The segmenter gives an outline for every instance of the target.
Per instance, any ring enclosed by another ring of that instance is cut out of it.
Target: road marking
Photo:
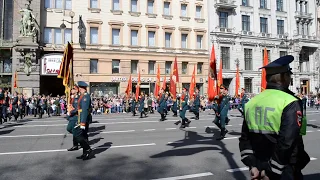
[[[249,168],[247,167],[240,167],[242,168],[229,169],[225,171],[229,172],[233,173],[231,172],[245,171],[249,170]],[[312,161],[316,160],[318,159],[314,157],[310,157],[311,162]]]
[[[206,128],[215,128],[217,126],[203,126]]]
[[[29,154],[44,153],[61,152],[68,152],[67,149],[58,149],[56,150],[48,150],[32,151],[28,151],[16,152],[12,152],[0,153],[0,155],[12,155],[25,154]],[[111,149],[118,148],[122,148],[137,147],[150,146],[157,145],[154,143],[151,143],[147,144],[141,144],[127,145],[111,146],[107,146],[92,148],[95,149],[106,149],[110,148]]]
[[[176,130],[178,128],[167,128],[164,130]]]
[[[210,176],[214,175],[210,172],[205,172],[207,173],[203,173],[193,174],[181,176],[171,177],[166,178],[154,179],[152,180],[176,180],[187,179],[196,178],[208,176]]]
[[[234,139],[238,139],[240,137],[238,136],[234,137],[228,137],[224,138],[225,140]]]
[[[244,124],[239,124],[241,126]]]
[[[201,139],[203,140],[198,140],[196,141],[203,142],[208,141],[212,141],[212,139]]]
[[[305,132],[311,133],[309,132],[315,132],[311,130],[309,130]]]
[[[107,131],[99,132],[103,134],[117,133],[124,133],[131,132],[135,132],[135,130],[128,130],[124,131]],[[91,133],[94,134],[94,133],[95,132]],[[91,134],[90,132],[89,134]]]
[[[143,130],[147,132],[148,131],[155,131],[157,129],[145,129],[147,130]]]
[[[243,167],[241,168],[229,169],[225,171],[230,172],[233,173],[231,172],[245,171],[249,170],[249,168],[247,167]]]
[[[234,125],[227,125],[225,126],[229,126],[229,127]]]
[[[14,127],[17,128],[21,128],[36,127],[56,127],[61,126],[65,126],[68,124],[56,124],[52,125],[19,125]]]
[[[310,122],[315,121],[317,120],[309,120]]]
[[[189,129],[194,129],[198,127],[196,127],[186,127]]]
[[[319,131],[320,131],[320,130],[316,130]]]
[[[63,136],[67,134],[41,134],[39,135],[23,135],[9,136],[0,136],[0,138],[14,138],[29,137],[39,137],[54,136]]]

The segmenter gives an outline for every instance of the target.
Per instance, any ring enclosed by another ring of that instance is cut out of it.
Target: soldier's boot
[[[217,140],[222,140],[226,137],[225,136],[228,132],[228,130],[224,128],[222,128],[221,131],[220,137],[217,138]]]
[[[227,124],[231,121],[230,120],[227,116],[226,121],[226,125],[229,125]]]
[[[143,113],[142,111],[140,114],[140,118],[143,118],[143,115],[142,117]]]
[[[72,151],[79,150],[80,149],[78,145],[78,141],[77,143],[75,136],[73,139],[73,147],[69,148],[68,151]]]
[[[199,111],[198,113],[197,111],[195,120],[199,120]]]
[[[84,154],[83,160],[89,160],[91,156],[92,150],[91,148],[87,150]]]
[[[219,129],[223,129],[221,127],[221,124],[214,122]]]
[[[144,111],[144,116],[147,117],[147,113],[145,112]]]
[[[165,115],[163,114],[161,114],[161,118],[160,121],[164,121],[165,119]]]
[[[182,122],[180,120],[178,121],[173,124],[178,125]]]

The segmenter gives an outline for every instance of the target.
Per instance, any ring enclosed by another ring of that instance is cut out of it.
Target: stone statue
[[[26,5],[26,8],[25,9],[21,9],[20,11],[22,15],[20,22],[20,35],[26,37],[33,37],[37,36],[38,32],[36,26],[38,24],[36,21],[34,14],[33,15],[32,10],[30,7],[31,2],[30,0],[28,4],[24,4]]]
[[[24,56],[24,61],[25,59],[24,66],[24,71],[28,77],[31,73],[32,71],[31,67],[32,68],[31,54],[30,53],[26,53]]]

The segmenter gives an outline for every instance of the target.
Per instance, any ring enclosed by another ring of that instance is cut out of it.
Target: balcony
[[[312,14],[313,13],[309,13],[296,11],[295,14],[295,18],[306,19],[313,19]]]
[[[217,31],[223,33],[233,33],[233,28],[219,27],[217,27]]]
[[[267,33],[261,33],[260,35],[262,36],[260,37],[269,38],[271,37],[271,34]]]
[[[315,36],[311,36],[305,35],[298,34],[300,35],[296,35],[295,34],[294,39],[305,40],[311,40],[314,41],[319,39]]]
[[[249,35],[249,36],[253,35],[253,32],[249,31],[242,31],[242,35]]]
[[[233,0],[216,0],[216,2],[215,7],[218,8],[229,9],[233,9],[237,8],[237,5],[234,3],[237,1]]]

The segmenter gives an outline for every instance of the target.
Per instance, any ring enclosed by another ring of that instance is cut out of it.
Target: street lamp
[[[73,24],[75,24],[79,22],[79,21],[74,22],[73,19],[75,15],[75,12],[71,11],[69,13],[70,18],[71,16],[71,21],[64,20],[63,18],[62,23],[60,26],[61,29],[66,29],[66,26],[64,22],[66,22],[70,24],[71,24],[71,43],[73,43]]]

